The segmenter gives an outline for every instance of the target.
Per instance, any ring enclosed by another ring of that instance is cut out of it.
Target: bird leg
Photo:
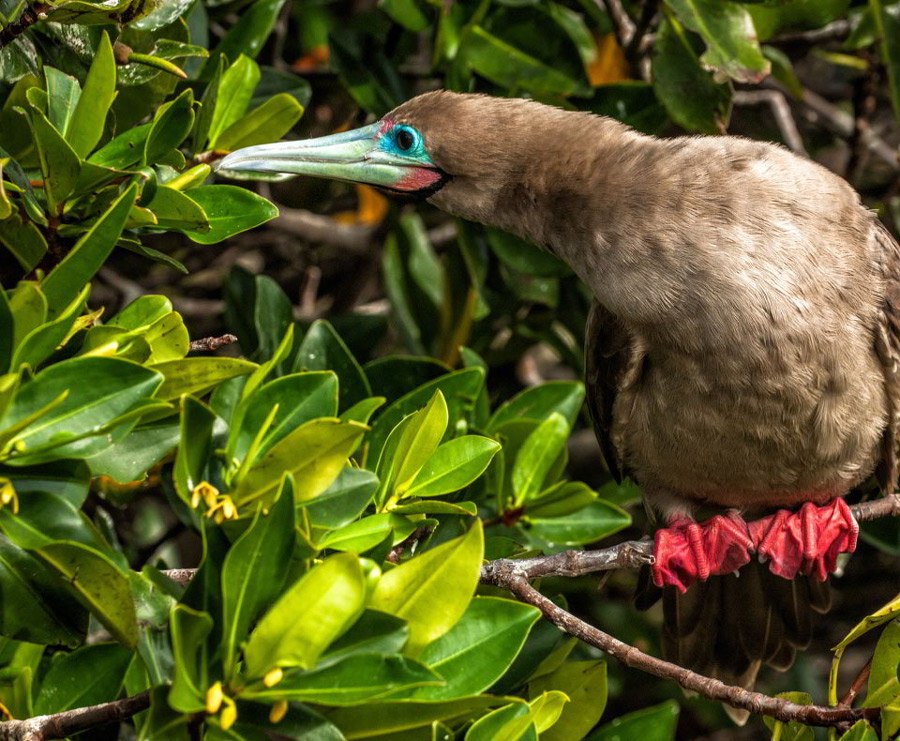
[[[828,575],[835,570],[838,555],[843,552],[853,552],[856,548],[859,528],[845,501],[839,498],[823,506],[817,506],[810,502],[805,503],[798,512],[782,510],[750,524],[749,528],[761,562],[768,562],[771,573],[791,580],[798,574],[812,575],[820,581],[825,581]]]
[[[651,568],[654,583],[658,586],[674,586],[683,594],[693,582],[705,580],[712,574],[731,573],[750,561],[755,546],[747,524],[735,511],[722,515],[717,515],[701,524],[681,515],[670,519],[667,527],[656,531],[654,541],[654,562]]]

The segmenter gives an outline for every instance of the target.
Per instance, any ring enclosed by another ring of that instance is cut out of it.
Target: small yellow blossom
[[[218,712],[222,704],[224,697],[221,682],[217,682],[208,689],[206,696],[206,712],[209,714],[214,714]]]
[[[275,724],[281,722],[287,713],[288,709],[288,703],[284,700],[279,700],[272,706],[269,717],[270,723]]]
[[[4,477],[0,477],[0,508],[12,504],[13,513],[17,514],[19,510],[19,502],[17,494],[10,479]]]
[[[266,687],[270,688],[281,682],[283,675],[283,671],[280,667],[276,667],[267,673],[264,678],[264,683]]]
[[[191,503],[192,508],[197,508],[201,500],[205,502],[209,508],[215,506],[219,493],[218,489],[206,481],[202,481],[192,490]]]
[[[220,716],[220,725],[223,730],[228,730],[233,726],[237,718],[237,711],[235,705],[231,698],[225,697],[225,706],[222,710]]]

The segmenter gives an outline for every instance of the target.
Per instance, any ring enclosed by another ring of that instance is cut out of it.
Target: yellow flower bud
[[[16,452],[23,452],[27,449],[27,444],[25,440],[19,439],[21,440],[16,440],[13,446]]]
[[[214,520],[217,525],[221,525],[225,518],[224,512],[220,509],[215,512]]]
[[[200,492],[195,488],[192,493],[191,498],[190,504],[191,508],[195,509],[199,506],[201,497],[200,496]]]
[[[222,704],[224,696],[223,694],[221,682],[217,682],[208,689],[206,696],[206,710],[208,714],[214,714],[218,712]]]
[[[235,506],[233,502],[230,498],[226,498],[223,502],[222,511],[225,519],[233,519],[237,517],[237,511]]]
[[[287,713],[289,707],[287,701],[283,700],[278,700],[272,707],[270,712],[269,719],[272,724],[277,724],[284,718]]]
[[[236,707],[233,702],[229,702],[222,710],[220,717],[220,725],[223,730],[228,730],[235,723],[237,716]]]
[[[264,682],[265,686],[271,688],[280,682],[283,677],[283,671],[279,666],[270,671],[265,675]]]

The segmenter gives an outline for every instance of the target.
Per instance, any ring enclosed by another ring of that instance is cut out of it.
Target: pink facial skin
[[[422,167],[410,167],[407,174],[398,182],[393,187],[398,190],[407,191],[418,191],[432,186],[438,182],[441,178],[441,173],[433,169]]]

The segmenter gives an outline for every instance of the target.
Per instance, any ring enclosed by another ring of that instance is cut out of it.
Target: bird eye
[[[415,142],[415,138],[412,132],[405,128],[400,128],[396,134],[396,141],[398,148],[402,151],[407,151],[411,149]]]

